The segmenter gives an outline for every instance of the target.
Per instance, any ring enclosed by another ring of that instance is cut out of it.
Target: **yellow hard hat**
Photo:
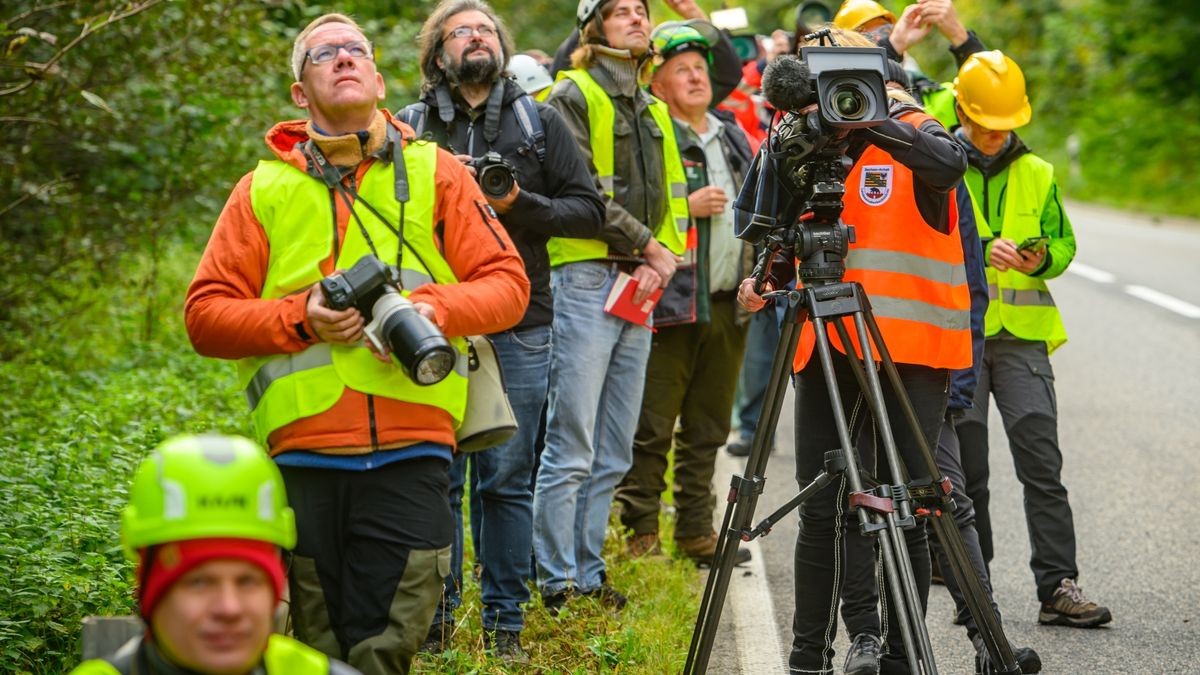
[[[861,26],[874,19],[882,17],[894,24],[897,20],[896,16],[874,0],[845,0],[833,19],[834,26],[846,30],[856,30]]]
[[[1001,131],[1016,129],[1027,124],[1031,118],[1031,108],[1026,92],[1025,77],[1016,62],[998,50],[974,53],[964,63],[954,81],[954,89],[957,102],[967,116],[976,123],[990,130]]]

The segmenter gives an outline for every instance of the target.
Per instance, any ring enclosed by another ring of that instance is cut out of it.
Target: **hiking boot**
[[[553,617],[558,617],[567,603],[574,595],[574,588],[567,588],[557,592],[548,594],[541,594],[542,601],[544,609]]]
[[[848,651],[844,667],[844,675],[877,675],[879,671],[879,662],[881,650],[881,637],[863,633],[855,636]]]
[[[453,622],[437,622],[432,624],[425,638],[418,651],[421,653],[438,654],[443,652],[450,648],[451,639],[455,630],[455,626]]]
[[[629,556],[634,558],[646,556],[659,556],[663,553],[661,547],[658,533],[656,532],[641,534],[635,534],[629,537],[626,541],[626,551]]]
[[[1064,578],[1054,593],[1050,601],[1042,604],[1038,619],[1040,624],[1087,628],[1100,626],[1113,620],[1109,609],[1092,602],[1085,597],[1082,590],[1073,579]]]
[[[675,541],[677,549],[698,566],[710,566],[718,544],[718,535],[714,532],[710,532],[710,534],[698,537],[684,538],[677,538]],[[735,564],[742,564],[750,561],[752,556],[748,549],[738,548],[734,559]]]
[[[627,604],[627,598],[621,593],[608,584],[602,578],[602,584],[598,587],[581,594],[597,601],[602,605],[618,611],[622,610]]]
[[[492,656],[499,659],[509,665],[526,665],[530,663],[530,656],[522,647],[520,641],[520,631],[513,631],[497,630],[495,631],[485,631],[483,636],[485,651],[491,652]]]

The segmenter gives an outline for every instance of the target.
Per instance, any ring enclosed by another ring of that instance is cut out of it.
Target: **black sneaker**
[[[435,622],[430,628],[425,639],[419,648],[420,653],[438,654],[443,652],[450,648],[451,639],[455,630],[455,624],[452,622]]]
[[[520,631],[511,631],[497,630],[495,631],[485,631],[483,636],[485,651],[490,652],[492,656],[510,665],[526,665],[530,663],[530,657],[520,644]]]
[[[544,609],[553,617],[558,617],[565,607],[567,603],[574,595],[574,589],[568,588],[557,592],[549,594],[542,594],[542,601]]]
[[[731,442],[726,445],[726,452],[730,455],[736,457],[748,457],[750,453],[752,438],[748,438],[739,434],[737,439]]]
[[[879,671],[879,663],[881,647],[881,639],[877,636],[866,634],[860,634],[855,636],[848,651],[844,667],[844,675],[877,675]]]
[[[1029,647],[1018,647],[1010,643],[1010,647],[1022,675],[1037,673],[1041,671],[1042,664],[1039,656],[1035,650]],[[992,675],[999,672],[992,663],[990,655],[981,637],[977,636],[971,638],[976,650],[975,665],[975,675]]]
[[[1113,618],[1108,608],[1100,606],[1086,598],[1074,579],[1064,578],[1050,600],[1042,604],[1038,619],[1039,623],[1047,625],[1058,625],[1085,628],[1097,627],[1110,622]]]
[[[598,588],[583,593],[584,596],[594,599],[604,606],[620,611],[627,605],[627,598],[622,594],[604,581]]]

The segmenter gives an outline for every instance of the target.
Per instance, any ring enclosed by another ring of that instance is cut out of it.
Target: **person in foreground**
[[[142,462],[135,475],[122,520],[122,540],[128,554],[138,561],[137,605],[148,629],[111,655],[82,663],[71,675],[168,675],[194,673],[205,675],[345,675],[359,672],[289,637],[272,633],[273,617],[283,594],[285,578],[281,552],[295,543],[296,530],[279,471],[260,447],[245,438],[210,435],[175,437],[163,443]]]

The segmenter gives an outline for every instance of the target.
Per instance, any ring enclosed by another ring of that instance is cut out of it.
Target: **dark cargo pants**
[[[988,433],[987,429],[989,394],[994,397],[1006,431],[1017,477],[1024,489],[1024,505],[1031,550],[1030,565],[1035,578],[1039,600],[1047,602],[1063,578],[1077,578],[1075,531],[1067,491],[1061,479],[1063,460],[1057,437],[1057,408],[1053,374],[1044,343],[1000,337],[987,339],[974,405],[956,425],[960,440],[967,493],[975,505],[976,525],[984,558],[990,562],[993,553],[992,530],[988,511],[990,496],[988,488]]]
[[[713,299],[710,323],[675,326],[660,329],[653,337],[639,419],[634,441],[632,466],[615,493],[615,500],[620,503],[622,523],[636,534],[657,532],[661,494],[666,489],[665,476],[669,452],[674,444],[674,497],[677,515],[675,537],[679,539],[706,536],[712,531],[712,516],[716,500],[711,487],[717,450],[726,442],[730,429],[730,412],[745,345],[747,326],[737,324],[734,299]]]
[[[281,466],[290,504],[296,513],[298,540],[290,559],[289,582],[295,638],[329,655],[344,660],[367,675],[407,673],[412,659],[427,632],[450,565],[450,543],[455,528],[447,497],[448,475],[446,461],[436,458],[417,458],[366,471],[352,471]]]

